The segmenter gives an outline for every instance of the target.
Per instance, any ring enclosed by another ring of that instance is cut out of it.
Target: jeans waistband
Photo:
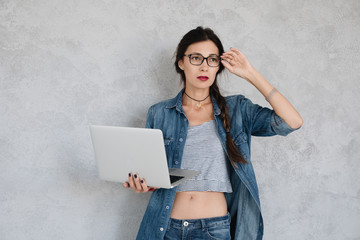
[[[183,220],[170,218],[170,222],[169,222],[168,226],[171,227],[179,229],[188,228],[192,229],[199,228],[207,228],[222,225],[230,224],[230,215],[228,212],[227,215],[218,217],[207,218],[197,219],[193,219]]]

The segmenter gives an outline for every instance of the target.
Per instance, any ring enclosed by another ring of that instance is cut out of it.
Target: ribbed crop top
[[[227,160],[216,130],[215,120],[214,120],[195,126],[189,126],[183,154],[181,168],[184,169],[200,170],[201,174],[180,184],[177,188],[177,192],[184,191],[203,191],[226,192],[232,192],[232,189],[229,176],[229,162]]]

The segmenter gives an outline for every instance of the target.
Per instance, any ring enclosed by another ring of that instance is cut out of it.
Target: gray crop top
[[[232,192],[229,174],[229,161],[227,161],[225,154],[217,133],[215,122],[215,119],[197,126],[189,126],[183,153],[181,168],[186,169],[200,170],[201,174],[180,184],[177,188],[177,192],[184,191],[203,191],[226,192]]]

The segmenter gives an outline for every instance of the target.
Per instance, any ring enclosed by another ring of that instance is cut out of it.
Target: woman
[[[225,52],[219,39],[211,29],[199,27],[187,33],[180,42],[177,48],[175,67],[184,84],[184,88],[175,98],[155,104],[148,111],[146,127],[160,129],[163,133],[169,167],[201,170],[200,176],[186,182],[173,189],[157,189],[153,192],[139,230],[137,239],[262,239],[263,227],[257,184],[250,157],[250,135],[260,136],[285,135],[302,126],[302,118],[290,103],[268,82],[256,71],[246,58],[238,49],[232,48]],[[256,105],[242,95],[223,97],[217,85],[217,77],[225,68],[255,86],[271,105],[273,110]],[[146,192],[152,189],[146,185],[146,180],[135,174],[129,174],[129,181],[123,185],[137,192]]]

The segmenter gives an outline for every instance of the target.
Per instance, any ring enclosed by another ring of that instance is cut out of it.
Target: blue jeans
[[[170,218],[168,225],[167,231],[165,235],[165,240],[223,240],[231,240],[230,231],[230,214],[228,213],[227,215],[219,217],[199,219],[184,220],[174,219]]]

